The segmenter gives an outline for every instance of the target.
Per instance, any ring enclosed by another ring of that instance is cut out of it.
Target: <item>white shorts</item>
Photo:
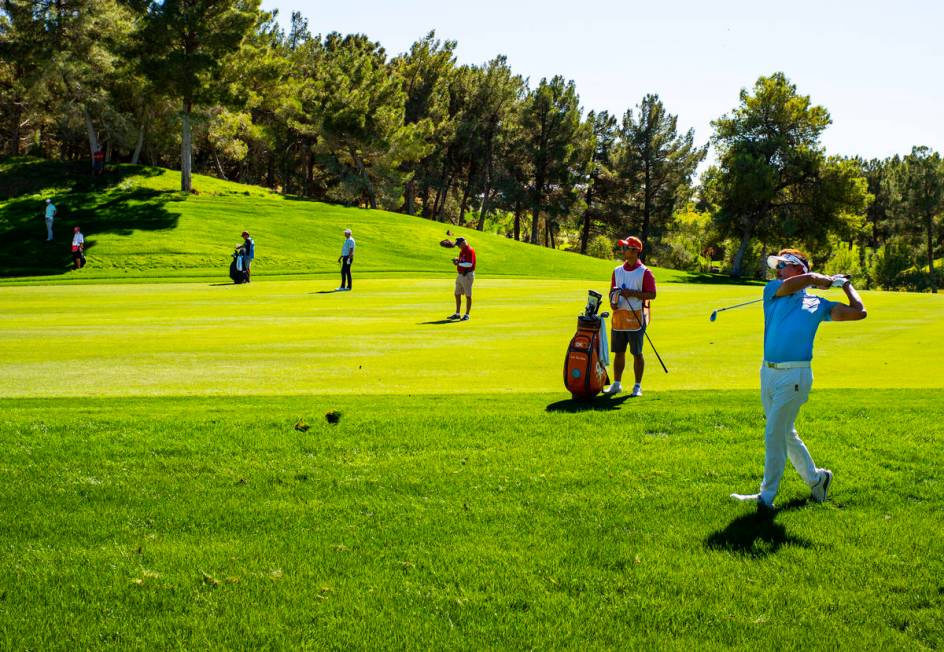
[[[472,297],[472,287],[474,280],[474,272],[469,272],[466,274],[458,274],[455,283],[455,295],[464,295],[468,297]]]

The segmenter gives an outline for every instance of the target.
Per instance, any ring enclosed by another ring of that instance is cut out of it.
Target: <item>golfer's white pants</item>
[[[53,237],[53,226],[54,218],[45,218],[45,222],[47,230],[47,239],[52,241]]]
[[[813,377],[811,368],[776,369],[763,366],[761,370],[761,385],[762,401],[766,417],[764,478],[760,488],[761,498],[771,505],[778,491],[788,457],[804,481],[811,487],[819,480],[815,465],[806,447],[796,431],[794,423],[801,406],[807,401],[812,384]]]

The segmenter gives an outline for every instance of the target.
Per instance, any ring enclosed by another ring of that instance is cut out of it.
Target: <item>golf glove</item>
[[[836,287],[842,288],[849,280],[849,276],[840,274],[832,275],[832,280],[831,287],[838,288]]]

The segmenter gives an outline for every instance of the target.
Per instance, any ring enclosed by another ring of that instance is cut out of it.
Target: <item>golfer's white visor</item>
[[[784,262],[793,265],[797,265],[803,268],[804,272],[808,272],[809,271],[806,265],[799,258],[792,254],[785,254],[781,255],[774,255],[768,256],[767,261],[768,267],[772,269],[776,269],[779,262]]]

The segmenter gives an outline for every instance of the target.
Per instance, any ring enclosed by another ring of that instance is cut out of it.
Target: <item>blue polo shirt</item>
[[[353,237],[347,237],[342,247],[342,251],[341,255],[346,257],[353,254],[355,247],[355,241]]]
[[[784,281],[772,280],[764,287],[763,302],[765,322],[764,335],[764,359],[771,362],[810,361],[813,356],[813,343],[818,326],[822,322],[831,320],[831,311],[835,302],[807,293],[805,289],[790,295],[777,297],[776,293]]]

